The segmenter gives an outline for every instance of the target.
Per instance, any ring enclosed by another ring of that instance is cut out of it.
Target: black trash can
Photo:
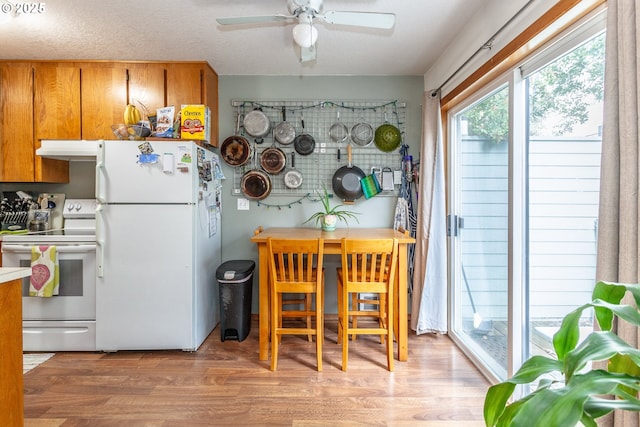
[[[253,272],[255,268],[255,262],[250,260],[233,260],[222,263],[216,271],[216,275],[219,285],[220,309],[221,309],[220,324],[221,342],[228,338],[243,341],[248,335],[250,330],[252,297],[253,276]]]

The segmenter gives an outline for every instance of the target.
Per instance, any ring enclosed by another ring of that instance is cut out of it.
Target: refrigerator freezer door
[[[199,181],[196,152],[198,147],[192,142],[120,141],[101,141],[98,147],[96,170],[96,197],[100,203],[195,203]]]
[[[196,206],[188,205],[108,205],[103,207],[101,222],[104,235],[102,250],[103,276],[97,279],[96,300],[96,344],[99,351],[159,349],[183,349],[188,350],[198,347],[194,343],[193,319],[194,315],[194,279],[196,266],[194,262],[194,223]]]

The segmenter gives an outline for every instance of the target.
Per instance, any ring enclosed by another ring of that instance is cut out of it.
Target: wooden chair
[[[317,370],[322,372],[322,351],[324,328],[324,302],[323,239],[313,239],[283,240],[268,238],[267,243],[269,266],[271,317],[270,325],[271,333],[271,370],[275,371],[277,367],[278,349],[283,335],[316,335]],[[285,310],[283,303],[283,295],[290,294],[304,294],[310,298],[315,295],[315,307],[311,308],[304,303],[301,310]],[[283,317],[315,318],[315,328],[308,324],[304,327],[288,327],[283,321]]]
[[[394,284],[398,253],[398,243],[396,239],[351,239],[343,238],[341,242],[342,266],[337,268],[338,290],[338,340],[342,345],[342,370],[347,371],[349,335],[384,335],[387,349],[387,364],[389,371],[393,371],[393,343],[394,321]],[[354,301],[350,296],[361,293],[374,294],[378,295],[379,318],[376,327],[358,327],[357,321],[349,321],[363,315],[361,310],[356,307],[350,307],[350,303]]]

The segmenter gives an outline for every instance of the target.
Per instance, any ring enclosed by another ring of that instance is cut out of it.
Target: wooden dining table
[[[320,238],[324,239],[324,254],[341,254],[341,241],[343,237],[355,239],[375,239],[394,238],[398,240],[399,245],[397,271],[394,287],[395,303],[396,338],[398,347],[397,360],[406,362],[408,354],[408,274],[407,245],[415,243],[415,239],[408,234],[391,228],[341,228],[329,232],[314,228],[269,228],[257,230],[250,239],[257,244],[258,252],[259,299],[259,360],[268,360],[269,336],[269,296],[267,238],[290,239],[313,239]]]

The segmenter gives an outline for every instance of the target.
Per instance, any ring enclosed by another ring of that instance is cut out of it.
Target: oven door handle
[[[81,253],[92,252],[96,250],[96,244],[88,244],[84,245],[72,245],[56,246],[58,253]],[[6,244],[2,244],[2,252],[11,253],[31,253],[33,247],[38,245],[14,244],[8,244],[4,243]]]

